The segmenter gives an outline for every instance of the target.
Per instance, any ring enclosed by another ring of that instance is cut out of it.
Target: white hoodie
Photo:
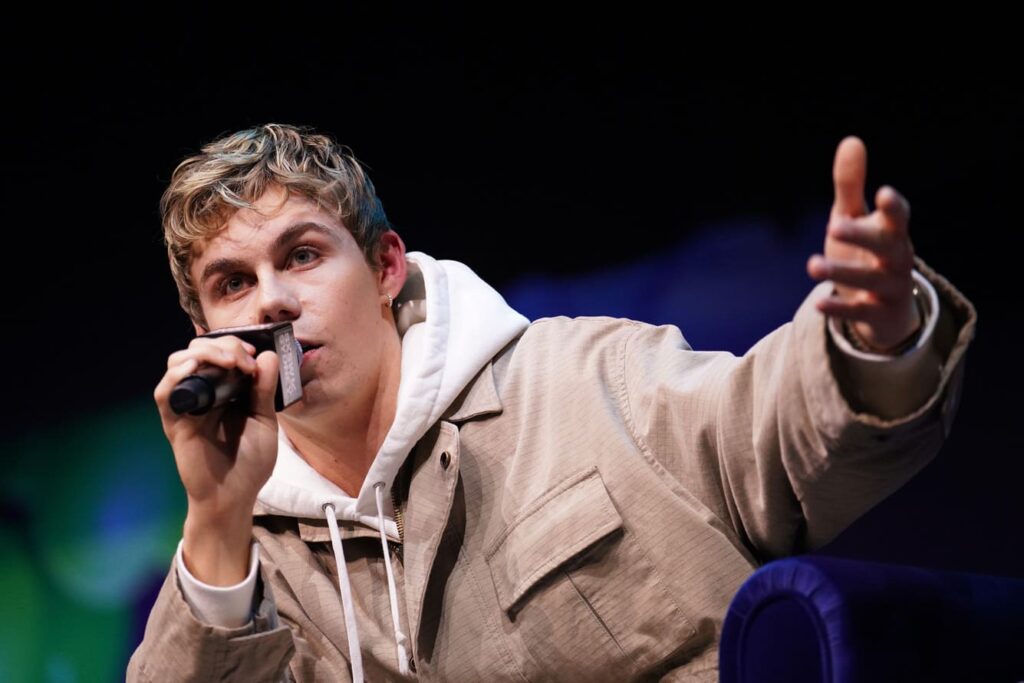
[[[391,484],[410,451],[488,361],[528,326],[530,321],[507,305],[503,297],[464,264],[450,260],[436,260],[420,251],[406,254],[409,269],[407,282],[395,300],[396,321],[402,340],[401,376],[395,418],[355,500],[312,468],[295,450],[283,429],[279,429],[279,449],[273,474],[258,495],[256,513],[305,518],[327,517],[339,573],[339,583],[348,631],[354,681],[363,678],[358,635],[341,540],[337,530],[337,519],[361,523],[381,532],[399,667],[406,669],[405,636],[399,629],[394,581],[386,541],[398,537],[391,500]],[[249,576],[237,586],[219,587],[203,584],[189,573],[183,561],[182,541],[178,547],[176,560],[184,597],[198,618],[205,623],[234,628],[250,622],[258,565],[258,543],[252,545]]]

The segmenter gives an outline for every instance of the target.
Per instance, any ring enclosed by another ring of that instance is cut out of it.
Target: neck
[[[302,419],[281,416],[281,426],[301,456],[319,473],[354,498],[358,496],[366,477],[395,418],[401,366],[401,344],[397,334],[393,337],[389,336],[381,355],[375,381],[368,384],[363,392],[333,409]]]

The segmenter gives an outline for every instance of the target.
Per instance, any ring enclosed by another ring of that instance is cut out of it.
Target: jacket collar
[[[444,419],[453,423],[460,423],[468,420],[502,413],[503,407],[495,382],[493,362],[488,362],[455,400],[450,407],[450,411]]]

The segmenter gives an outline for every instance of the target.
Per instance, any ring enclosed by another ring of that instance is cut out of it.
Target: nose
[[[295,320],[301,312],[299,300],[292,286],[276,272],[268,272],[260,275],[258,283],[258,289],[256,318],[259,323],[272,323]]]

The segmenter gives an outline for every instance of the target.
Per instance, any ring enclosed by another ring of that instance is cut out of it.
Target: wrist
[[[912,299],[917,315],[917,322],[912,333],[897,343],[889,346],[879,347],[867,341],[858,333],[855,325],[849,320],[845,319],[841,321],[841,328],[853,348],[866,353],[895,356],[902,354],[914,346],[923,331],[926,318],[926,304],[924,300],[924,295],[916,284],[913,289]]]
[[[247,576],[252,540],[252,517],[240,522],[226,523],[197,518],[190,513],[186,518],[183,531],[182,555],[187,569],[196,579],[213,586],[225,586],[238,584]]]

